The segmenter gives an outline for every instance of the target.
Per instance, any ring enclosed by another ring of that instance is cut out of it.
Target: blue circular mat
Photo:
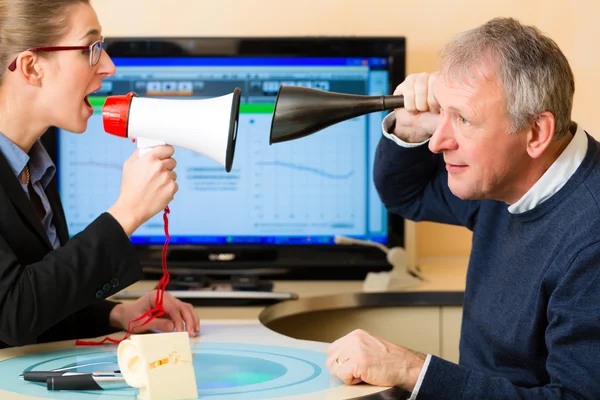
[[[198,390],[198,397],[207,397],[221,400],[230,399],[239,400],[241,393],[244,399],[264,399],[305,394],[324,390],[344,384],[340,381],[331,378],[325,366],[326,354],[309,350],[284,347],[230,343],[198,343],[191,343],[193,362]],[[48,391],[45,384],[22,381],[18,376],[25,371],[37,370],[44,371],[87,364],[102,363],[76,369],[80,372],[91,372],[99,370],[118,370],[116,346],[83,347],[26,355],[0,362],[0,390],[43,398],[68,399],[135,399],[139,390],[129,387],[108,390],[86,391]]]

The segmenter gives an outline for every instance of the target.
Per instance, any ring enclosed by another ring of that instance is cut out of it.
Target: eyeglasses
[[[102,38],[88,46],[60,46],[46,47],[30,48],[24,51],[41,52],[65,51],[70,50],[89,50],[89,58],[90,66],[94,66],[98,64],[102,51],[104,47],[104,38]],[[15,70],[18,56],[9,66],[8,68],[11,72]]]

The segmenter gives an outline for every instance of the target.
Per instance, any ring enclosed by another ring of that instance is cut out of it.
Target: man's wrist
[[[431,138],[431,134],[420,128],[408,127],[396,127],[392,133],[395,136],[407,143],[414,144],[422,144]]]
[[[411,351],[411,355],[408,359],[405,366],[404,377],[401,387],[408,392],[412,392],[417,384],[420,375],[424,365],[427,357],[425,354]]]
[[[428,354],[422,367],[416,384],[411,393],[411,395],[408,400],[417,400],[420,390],[428,370],[430,362],[432,357],[431,354]]]
[[[403,147],[416,147],[425,144],[429,139],[432,136],[423,129],[401,126],[397,126],[394,113],[389,113],[384,119],[382,123],[382,130],[384,135],[398,144]]]

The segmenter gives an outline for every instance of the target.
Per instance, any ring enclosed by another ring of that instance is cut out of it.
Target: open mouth
[[[98,88],[87,94],[84,98],[84,102],[88,108],[93,109],[93,107],[90,102],[89,97],[90,96],[94,96],[99,89],[100,88]]]

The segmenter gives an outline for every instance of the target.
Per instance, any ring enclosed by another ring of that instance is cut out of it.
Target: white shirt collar
[[[524,196],[515,203],[508,207],[508,211],[513,214],[523,213],[532,209],[555,194],[570,178],[575,172],[581,164],[586,154],[588,145],[588,139],[584,130],[578,125],[574,137],[557,159],[544,174],[530,189]]]

